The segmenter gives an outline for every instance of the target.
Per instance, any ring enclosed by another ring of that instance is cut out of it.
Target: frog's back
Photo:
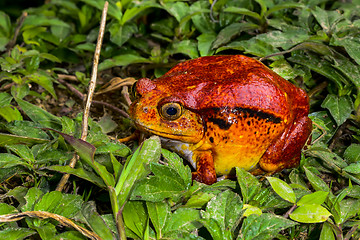
[[[293,92],[299,90],[273,72],[261,63],[251,58],[240,55],[232,56],[216,56],[204,57],[184,62],[177,65],[166,74],[157,80],[157,84],[163,85],[172,96],[182,99],[185,107],[195,110],[203,110],[217,108],[243,108],[256,110],[261,109],[265,112],[279,116],[283,116],[288,114],[288,107],[293,100],[292,96],[300,94]]]

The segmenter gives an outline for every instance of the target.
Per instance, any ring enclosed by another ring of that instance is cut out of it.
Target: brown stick
[[[82,132],[81,139],[85,141],[87,136],[88,130],[88,119],[92,100],[96,84],[97,73],[100,54],[105,28],[107,12],[108,8],[108,2],[106,1],[103,9],[97,43],[94,55],[92,74],[89,87],[87,99],[85,106],[82,122]],[[65,174],[60,181],[56,189],[57,191],[61,191],[67,182],[71,174]],[[74,168],[78,158],[75,157],[70,160],[69,167]]]

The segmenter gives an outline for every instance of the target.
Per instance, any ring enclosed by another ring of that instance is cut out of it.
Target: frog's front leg
[[[312,122],[307,116],[303,116],[293,122],[291,126],[289,126],[287,131],[285,131],[275,140],[272,143],[268,148],[260,160],[259,163],[261,170],[272,173],[281,171],[283,169],[288,168],[292,168],[298,166],[300,159],[301,150],[308,138],[312,130]]]
[[[204,151],[198,151],[194,152],[195,157],[196,161],[196,165],[197,171],[192,173],[192,179],[209,185],[215,183],[217,180],[214,164],[212,152],[211,150],[206,150]]]

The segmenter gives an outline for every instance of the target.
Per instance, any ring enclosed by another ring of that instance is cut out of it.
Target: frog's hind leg
[[[284,131],[283,134],[270,145],[262,157],[259,162],[260,168],[266,172],[278,172],[286,168],[292,168],[298,166],[300,159],[301,150],[308,138],[311,133],[312,129],[312,122],[306,115],[292,124],[287,131]]]

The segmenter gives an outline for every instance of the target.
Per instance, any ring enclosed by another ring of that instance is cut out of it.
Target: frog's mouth
[[[135,124],[137,128],[141,131],[156,135],[169,139],[187,143],[195,143],[199,142],[202,138],[203,137],[202,134],[195,135],[191,135],[174,132],[167,132],[153,129],[143,125],[140,123],[136,121],[135,120]]]

